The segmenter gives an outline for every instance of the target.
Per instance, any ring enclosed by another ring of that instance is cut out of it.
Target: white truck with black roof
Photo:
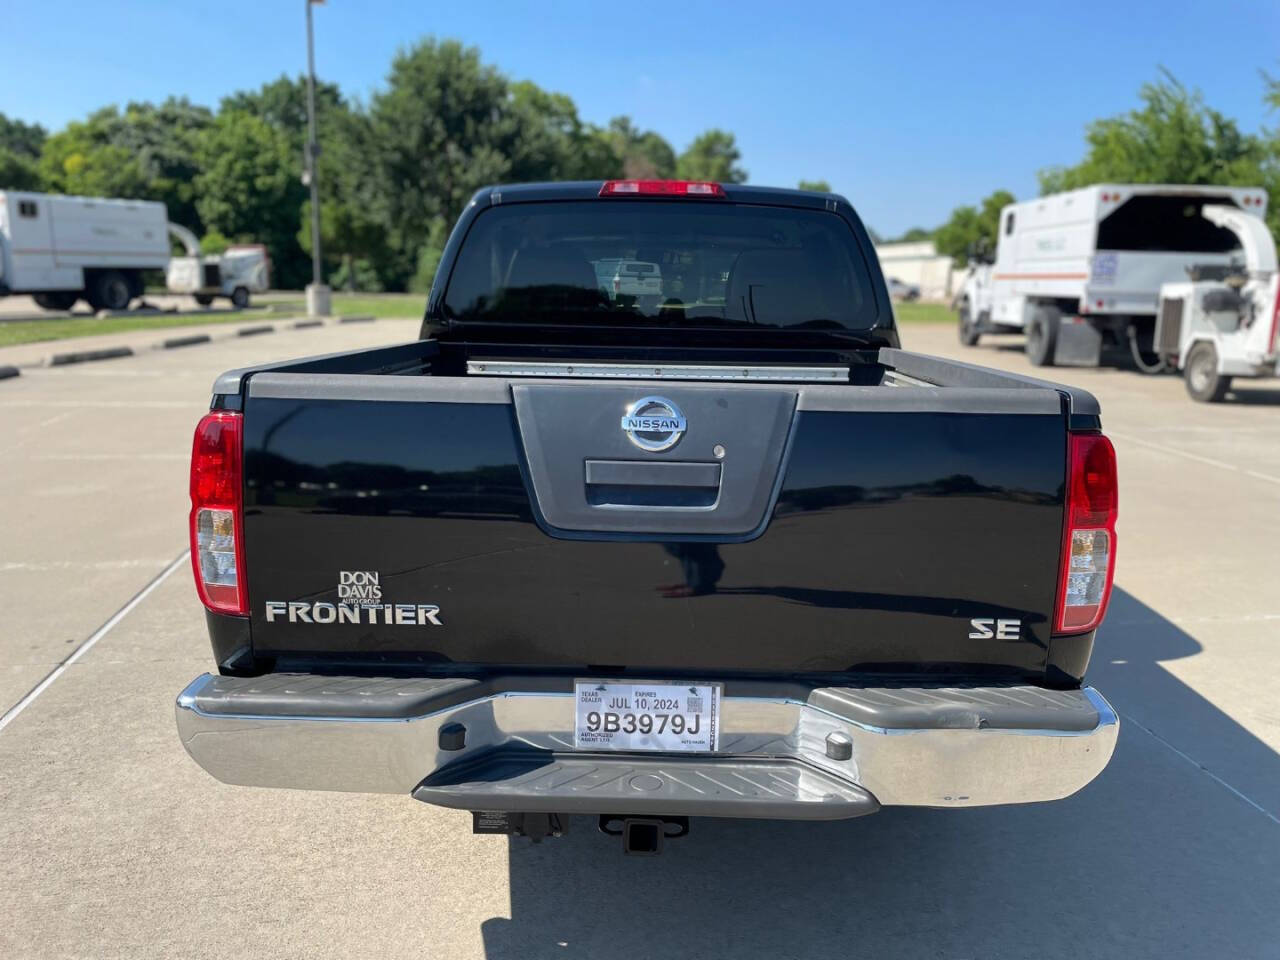
[[[971,271],[957,305],[961,341],[972,346],[985,334],[1026,332],[1026,356],[1033,365],[1095,366],[1129,360],[1146,373],[1165,370],[1153,341],[1161,286],[1187,280],[1190,271],[1214,267],[1227,268],[1244,257],[1238,234],[1201,215],[1206,205],[1225,205],[1262,220],[1267,206],[1267,193],[1259,187],[1151,184],[1098,184],[1006,206],[1001,212],[995,261],[989,270]]]

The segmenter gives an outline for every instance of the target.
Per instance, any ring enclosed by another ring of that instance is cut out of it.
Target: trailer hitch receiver
[[[654,857],[661,853],[664,839],[682,837],[689,833],[689,817],[633,817],[613,815],[601,815],[599,819],[599,829],[608,836],[622,836],[624,854]]]

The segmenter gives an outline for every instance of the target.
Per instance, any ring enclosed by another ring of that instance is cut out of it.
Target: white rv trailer
[[[166,208],[162,202],[53,195],[21,191],[0,191],[0,294],[32,294],[40,307],[67,310],[81,297],[96,309],[122,309],[143,292],[142,271],[166,268],[170,255]]]
[[[1186,280],[1190,268],[1238,262],[1243,254],[1237,234],[1201,216],[1205,204],[1229,205],[1262,219],[1268,198],[1262,188],[1136,184],[1101,184],[1006,206],[1001,214],[995,261],[989,270],[972,270],[958,304],[962,342],[973,343],[984,333],[1026,332],[1026,353],[1033,364],[1098,365],[1109,347],[1127,350],[1143,369],[1162,369],[1153,350],[1153,334],[1161,285]]]

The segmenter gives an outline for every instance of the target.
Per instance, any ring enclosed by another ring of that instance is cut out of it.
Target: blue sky
[[[1134,107],[1138,89],[1163,65],[1250,131],[1280,123],[1263,109],[1261,68],[1280,75],[1280,3],[1111,2],[789,3],[479,2],[424,3],[393,0],[332,0],[316,9],[317,71],[362,99],[380,87],[394,51],[424,34],[461,38],[510,76],[572,95],[584,119],[601,124],[623,112],[681,148],[701,130],[716,125],[736,133],[752,183],[790,186],[799,178],[825,178],[852,200],[867,222],[884,235],[944,220],[951,209],[1003,186],[1021,197],[1034,194],[1036,169],[1079,159],[1087,121]],[[54,129],[102,105],[181,94],[213,106],[226,93],[306,68],[302,0],[204,3],[127,0],[112,2],[10,0],[0,112]]]

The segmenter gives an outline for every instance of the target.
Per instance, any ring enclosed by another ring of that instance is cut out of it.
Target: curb
[[[134,350],[130,347],[123,347],[107,348],[95,350],[55,354],[49,357],[48,366],[58,366],[130,356],[134,355]]]
[[[114,310],[110,309],[100,309],[92,315],[98,319],[104,319],[157,316],[169,314],[176,314],[180,311],[175,307],[166,309],[152,306],[146,306],[133,309]]]
[[[91,315],[101,319],[154,316],[168,316],[179,315],[186,317],[256,313],[266,313],[266,307],[250,305],[244,308],[210,307],[197,307],[193,309],[182,309],[176,306],[162,307],[148,305],[126,310],[101,310]]]
[[[168,338],[151,345],[151,349],[171,349],[203,344],[219,340],[273,333],[284,328],[273,324],[263,324],[254,326],[242,327],[226,335],[195,334]],[[127,346],[53,354],[44,359],[26,363],[20,366],[38,367],[42,366],[53,367],[136,355],[135,349]],[[306,329],[320,327],[330,324],[360,323],[375,322],[378,318],[373,315],[347,315],[325,319],[301,319],[289,324],[289,329]],[[16,377],[21,373],[18,366],[0,363],[0,380]]]
[[[161,349],[170,349],[183,347],[211,342],[212,338],[209,334],[199,334],[182,337],[169,338],[156,345]]]

